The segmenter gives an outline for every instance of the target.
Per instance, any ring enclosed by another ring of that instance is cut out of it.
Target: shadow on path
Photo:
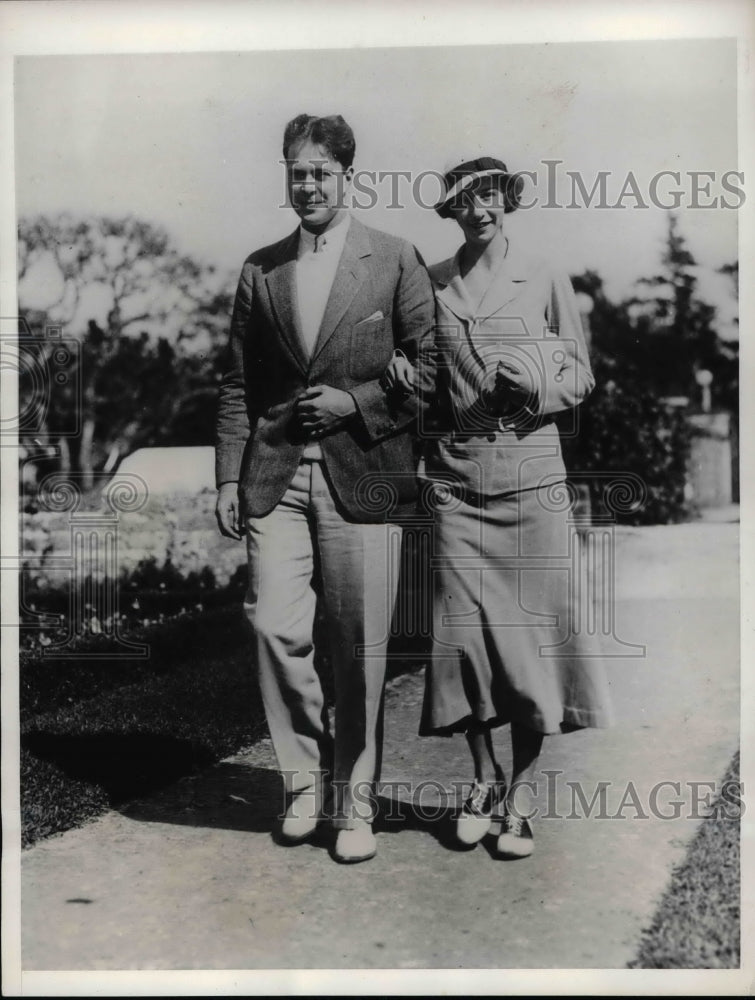
[[[270,834],[274,837],[285,807],[283,782],[277,770],[233,761],[224,761],[196,776],[185,777],[156,797],[139,799],[122,806],[120,811],[130,819],[140,822],[151,822]],[[376,799],[377,811],[373,826],[376,834],[394,834],[411,830],[428,833],[449,850],[462,851],[469,849],[455,841],[453,818],[456,810],[446,805],[418,809],[411,801],[379,794]],[[315,844],[324,845],[332,841],[332,833],[324,823],[313,840]]]
[[[40,759],[53,764],[71,778],[103,789],[111,805],[116,806],[137,795],[152,792],[171,784],[182,776],[209,767],[214,758],[210,750],[201,743],[148,733],[104,734],[78,736],[37,731],[24,734],[21,740],[21,749]]]

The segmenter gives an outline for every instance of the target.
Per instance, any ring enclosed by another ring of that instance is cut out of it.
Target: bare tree
[[[213,378],[210,361],[224,341],[232,299],[231,278],[178,252],[165,230],[134,218],[78,218],[63,214],[53,218],[42,216],[20,221],[18,246],[19,310],[38,333],[44,324],[58,324],[81,344],[81,367],[77,373],[78,397],[69,399],[60,391],[53,407],[80,406],[80,433],[77,442],[59,441],[61,456],[82,474],[84,488],[91,488],[97,467],[111,469],[120,455],[141,443],[164,438],[192,392],[207,395],[207,381]],[[43,355],[52,348],[40,337],[39,349]],[[55,438],[54,418],[47,430]]]

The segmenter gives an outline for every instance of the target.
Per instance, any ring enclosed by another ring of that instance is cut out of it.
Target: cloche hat
[[[438,214],[445,218],[450,217],[455,201],[459,194],[481,178],[494,176],[498,178],[499,187],[504,194],[504,207],[506,212],[514,211],[518,207],[523,186],[522,176],[509,173],[505,163],[499,159],[487,156],[456,158],[449,160],[442,177],[444,191],[440,200],[434,207]]]

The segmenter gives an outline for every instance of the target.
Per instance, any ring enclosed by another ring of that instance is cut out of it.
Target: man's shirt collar
[[[335,252],[340,254],[344,246],[350,225],[351,217],[349,212],[340,213],[342,217],[335,225],[321,234],[315,234],[300,226],[299,231],[298,257],[317,252]]]

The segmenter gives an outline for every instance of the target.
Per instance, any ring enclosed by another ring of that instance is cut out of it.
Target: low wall
[[[698,507],[718,507],[730,505],[733,499],[733,464],[731,420],[727,413],[692,414],[689,418],[692,434],[689,470],[694,501]]]
[[[44,511],[21,515],[20,551],[23,563],[42,584],[57,586],[74,570],[79,577],[88,575],[87,567],[96,575],[100,575],[105,565],[109,566],[110,574],[133,570],[141,560],[154,557],[160,566],[168,559],[183,574],[211,567],[220,586],[225,585],[237,567],[245,563],[246,555],[244,543],[224,538],[218,531],[214,511],[216,495],[215,490],[205,490],[198,494],[150,496],[139,509],[114,511],[108,508],[86,511]]]

